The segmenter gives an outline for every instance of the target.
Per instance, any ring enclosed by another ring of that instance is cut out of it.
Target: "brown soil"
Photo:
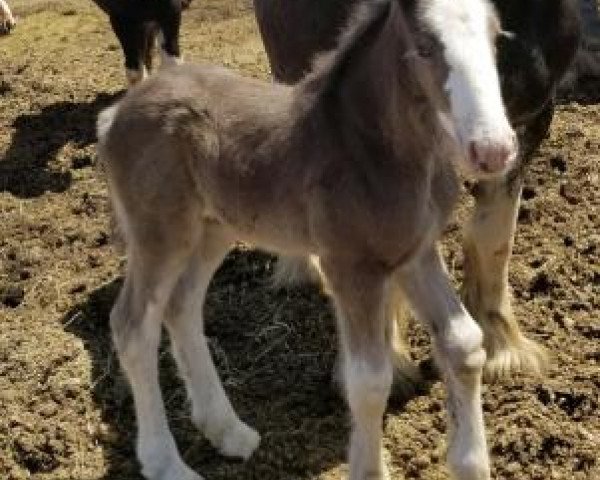
[[[140,479],[133,449],[134,421],[131,399],[113,352],[106,318],[120,285],[123,260],[111,241],[106,185],[96,163],[94,124],[97,112],[118,96],[124,81],[120,51],[104,17],[88,0],[13,0],[12,5],[21,22],[13,34],[0,40],[0,479],[121,480]],[[600,105],[582,101],[560,106],[551,133],[531,167],[521,212],[511,275],[517,316],[528,334],[548,347],[555,359],[547,377],[541,380],[524,375],[483,388],[484,405],[494,478],[517,480],[600,480],[600,200]],[[310,287],[274,292],[267,287],[273,259],[257,252],[239,251],[230,256],[213,283],[207,305],[207,334],[224,383],[239,414],[263,434],[262,446],[247,464],[228,460],[215,453],[189,423],[185,394],[169,355],[161,356],[161,378],[172,427],[185,459],[208,479],[336,479],[344,469],[348,424],[347,408],[330,382],[336,340],[328,301]],[[394,478],[438,480],[448,477],[443,467],[445,422],[442,385],[436,382],[408,401],[393,400],[385,419],[385,447]],[[211,60],[266,79],[268,72],[248,1],[243,0],[199,0],[185,16],[183,47],[188,60]],[[449,233],[446,248],[452,272],[459,278],[462,271],[457,227]],[[410,338],[417,359],[427,359],[427,339],[417,327]]]

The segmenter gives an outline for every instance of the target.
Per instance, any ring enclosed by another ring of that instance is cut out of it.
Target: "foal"
[[[193,422],[222,454],[247,459],[258,446],[260,436],[239,419],[228,400],[220,382],[203,335],[202,309],[209,280],[237,239],[285,254],[317,254],[334,297],[340,333],[345,391],[353,421],[349,455],[350,480],[381,480],[387,477],[381,451],[383,414],[392,382],[387,309],[390,286],[399,286],[433,337],[434,349],[448,388],[450,428],[448,460],[451,473],[459,480],[489,480],[489,469],[480,397],[481,370],[485,359],[480,328],[464,308],[452,288],[434,245],[456,200],[458,184],[454,169],[459,164],[477,175],[503,174],[511,162],[470,163],[462,156],[447,118],[448,110],[434,60],[419,57],[407,23],[416,21],[403,0],[376,0],[357,7],[335,50],[317,60],[312,72],[294,88],[245,78],[220,67],[183,65],[160,73],[130,91],[118,104],[101,113],[98,123],[99,151],[107,171],[113,204],[126,240],[128,261],[124,286],[111,314],[111,326],[121,364],[132,387],[139,430],[137,452],[145,477],[154,480],[201,480],[181,459],[168,427],[158,381],[157,352],[162,324],[166,326],[192,405]]]

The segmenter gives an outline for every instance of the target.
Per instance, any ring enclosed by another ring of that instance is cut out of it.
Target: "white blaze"
[[[465,151],[469,151],[469,145],[473,142],[483,146],[510,145],[514,138],[512,129],[508,121],[502,98],[494,51],[493,38],[490,32],[492,7],[487,0],[431,0],[423,5],[422,15],[423,21],[444,47],[444,56],[449,68],[449,73],[445,87],[449,97],[452,117],[458,138]]]

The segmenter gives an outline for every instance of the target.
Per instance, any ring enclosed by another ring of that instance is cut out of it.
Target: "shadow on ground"
[[[336,344],[334,323],[327,301],[316,288],[310,287],[273,291],[268,282],[273,258],[256,252],[234,251],[213,279],[206,305],[206,334],[223,383],[239,415],[262,434],[261,447],[247,464],[226,459],[215,452],[191,425],[184,391],[165,341],[161,349],[161,382],[171,426],[183,457],[193,468],[209,478],[277,478],[277,473],[285,471],[289,479],[313,478],[344,463],[349,430],[346,407],[331,379]],[[122,284],[120,277],[95,290],[65,317],[65,329],[82,339],[92,359],[93,397],[112,433],[104,439],[103,447],[109,468],[103,480],[140,479],[134,453],[134,414],[129,390],[121,373],[110,341],[109,312]],[[396,397],[389,402],[391,411],[402,411],[408,399]]]
[[[71,143],[76,148],[81,148],[95,143],[96,139],[95,126],[98,113],[115,101],[119,94],[100,93],[90,102],[78,102],[62,101],[43,107],[39,112],[20,115],[14,121],[12,125],[15,130],[8,148],[3,158],[0,158],[0,191],[9,192],[18,197],[25,198],[37,197],[47,192],[62,192],[68,189],[71,183],[72,175],[70,169],[77,162],[91,162],[90,158],[73,158],[70,164],[63,168],[52,164],[63,147]]]

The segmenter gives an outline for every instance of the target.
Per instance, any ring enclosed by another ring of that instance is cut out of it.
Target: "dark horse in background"
[[[507,375],[516,370],[540,371],[544,365],[545,357],[543,348],[524,336],[513,316],[508,281],[508,267],[512,249],[521,192],[527,164],[548,132],[554,112],[557,87],[572,63],[580,41],[580,21],[577,0],[493,0],[499,14],[503,33],[497,41],[497,58],[503,97],[510,120],[519,137],[520,157],[515,168],[502,178],[476,181],[472,189],[475,200],[474,211],[466,227],[464,240],[465,270],[463,293],[465,303],[484,331],[487,354],[486,375],[490,378]],[[295,83],[308,71],[314,54],[332,47],[353,6],[361,0],[254,0],[256,16],[274,77],[283,83]],[[282,258],[275,276],[283,279],[305,274],[309,269],[305,259]],[[415,375],[406,356],[406,350],[400,339],[397,362],[407,381]],[[429,46],[422,45],[425,56]],[[405,4],[412,4],[415,0],[407,0]]]
[[[192,0],[93,0],[109,17],[111,25],[121,45],[124,55],[127,80],[130,86],[145,78],[152,68],[152,60],[155,43],[159,39],[162,65],[176,64],[181,62],[179,38],[182,11],[188,7]]]
[[[596,102],[600,100],[600,17],[598,11],[598,3],[594,0],[579,0],[579,4],[581,13],[583,38],[582,39],[582,47],[578,53],[574,75],[577,84],[575,94],[576,98],[581,98],[585,101],[592,101]],[[566,92],[570,94],[573,92]]]

